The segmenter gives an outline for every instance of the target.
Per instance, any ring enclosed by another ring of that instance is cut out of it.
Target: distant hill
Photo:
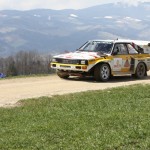
[[[150,40],[150,3],[141,3],[137,6],[131,6],[125,5],[121,3],[115,4],[108,4],[96,6],[84,9],[76,10],[69,9],[67,10],[53,10],[41,9],[26,11],[6,10],[0,11],[0,56],[4,56],[9,55],[21,50],[37,50],[44,53],[58,53],[67,50],[74,50],[89,39],[107,39],[126,38],[146,40]]]

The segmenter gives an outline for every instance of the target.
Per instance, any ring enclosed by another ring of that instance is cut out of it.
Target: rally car
[[[65,54],[61,54],[53,57],[51,64],[51,68],[53,68],[57,70],[57,74],[60,78],[64,78],[65,79],[70,77],[68,76],[92,76],[98,81],[104,81],[102,82],[108,81],[111,76],[125,75],[129,74],[137,78],[142,78],[147,75],[147,71],[150,70],[150,54],[144,52],[144,49],[139,46],[132,41],[130,40],[120,40],[116,39],[118,40],[92,40],[88,41],[82,46],[74,52],[67,53]],[[147,47],[150,47],[150,43],[147,43]]]

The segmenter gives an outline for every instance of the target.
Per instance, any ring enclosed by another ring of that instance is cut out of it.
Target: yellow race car
[[[67,53],[59,55],[53,57],[51,64],[51,68],[53,68],[57,70],[57,75],[61,78],[67,79],[70,76],[92,76],[98,81],[104,81],[102,82],[108,81],[111,76],[124,75],[130,74],[138,78],[142,78],[147,75],[147,71],[150,70],[150,54],[144,52],[144,49],[139,46],[140,45],[135,44],[135,41],[127,40],[92,40],[88,41],[82,46],[74,52]],[[150,48],[150,43],[146,43],[146,47]]]

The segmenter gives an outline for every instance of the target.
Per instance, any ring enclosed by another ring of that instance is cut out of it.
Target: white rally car
[[[146,42],[126,40],[89,40],[91,41],[87,41],[83,46],[81,46],[77,51],[59,55],[53,57],[51,64],[51,68],[53,68],[57,70],[57,75],[62,78],[67,78],[70,76],[92,76],[98,81],[106,81],[111,77],[109,76],[125,75],[130,74],[138,78],[142,78],[147,75],[147,71],[150,70],[150,54],[148,54],[150,51],[150,43]],[[144,47],[147,49],[146,54]],[[140,43],[139,46],[136,44]],[[143,48],[141,46],[143,45]],[[145,44],[144,46],[143,43]]]

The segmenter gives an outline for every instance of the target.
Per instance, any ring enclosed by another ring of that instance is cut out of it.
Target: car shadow
[[[130,76],[114,76],[116,77],[112,77],[110,81],[111,82],[113,83],[116,82],[114,83],[119,82],[125,82],[134,81],[138,81],[141,80],[139,81],[144,80],[150,80],[150,76],[147,76],[141,79],[138,79],[134,77]]]
[[[95,81],[94,77],[71,77],[66,80],[73,81],[80,81],[87,82],[91,83],[89,82],[94,83],[108,83],[108,82],[111,83],[117,83],[121,82],[119,83],[124,82],[134,81],[145,80],[150,80],[150,76],[147,76],[142,79],[138,79],[134,77],[127,75],[129,76],[114,76],[112,77],[106,82],[101,82]]]

